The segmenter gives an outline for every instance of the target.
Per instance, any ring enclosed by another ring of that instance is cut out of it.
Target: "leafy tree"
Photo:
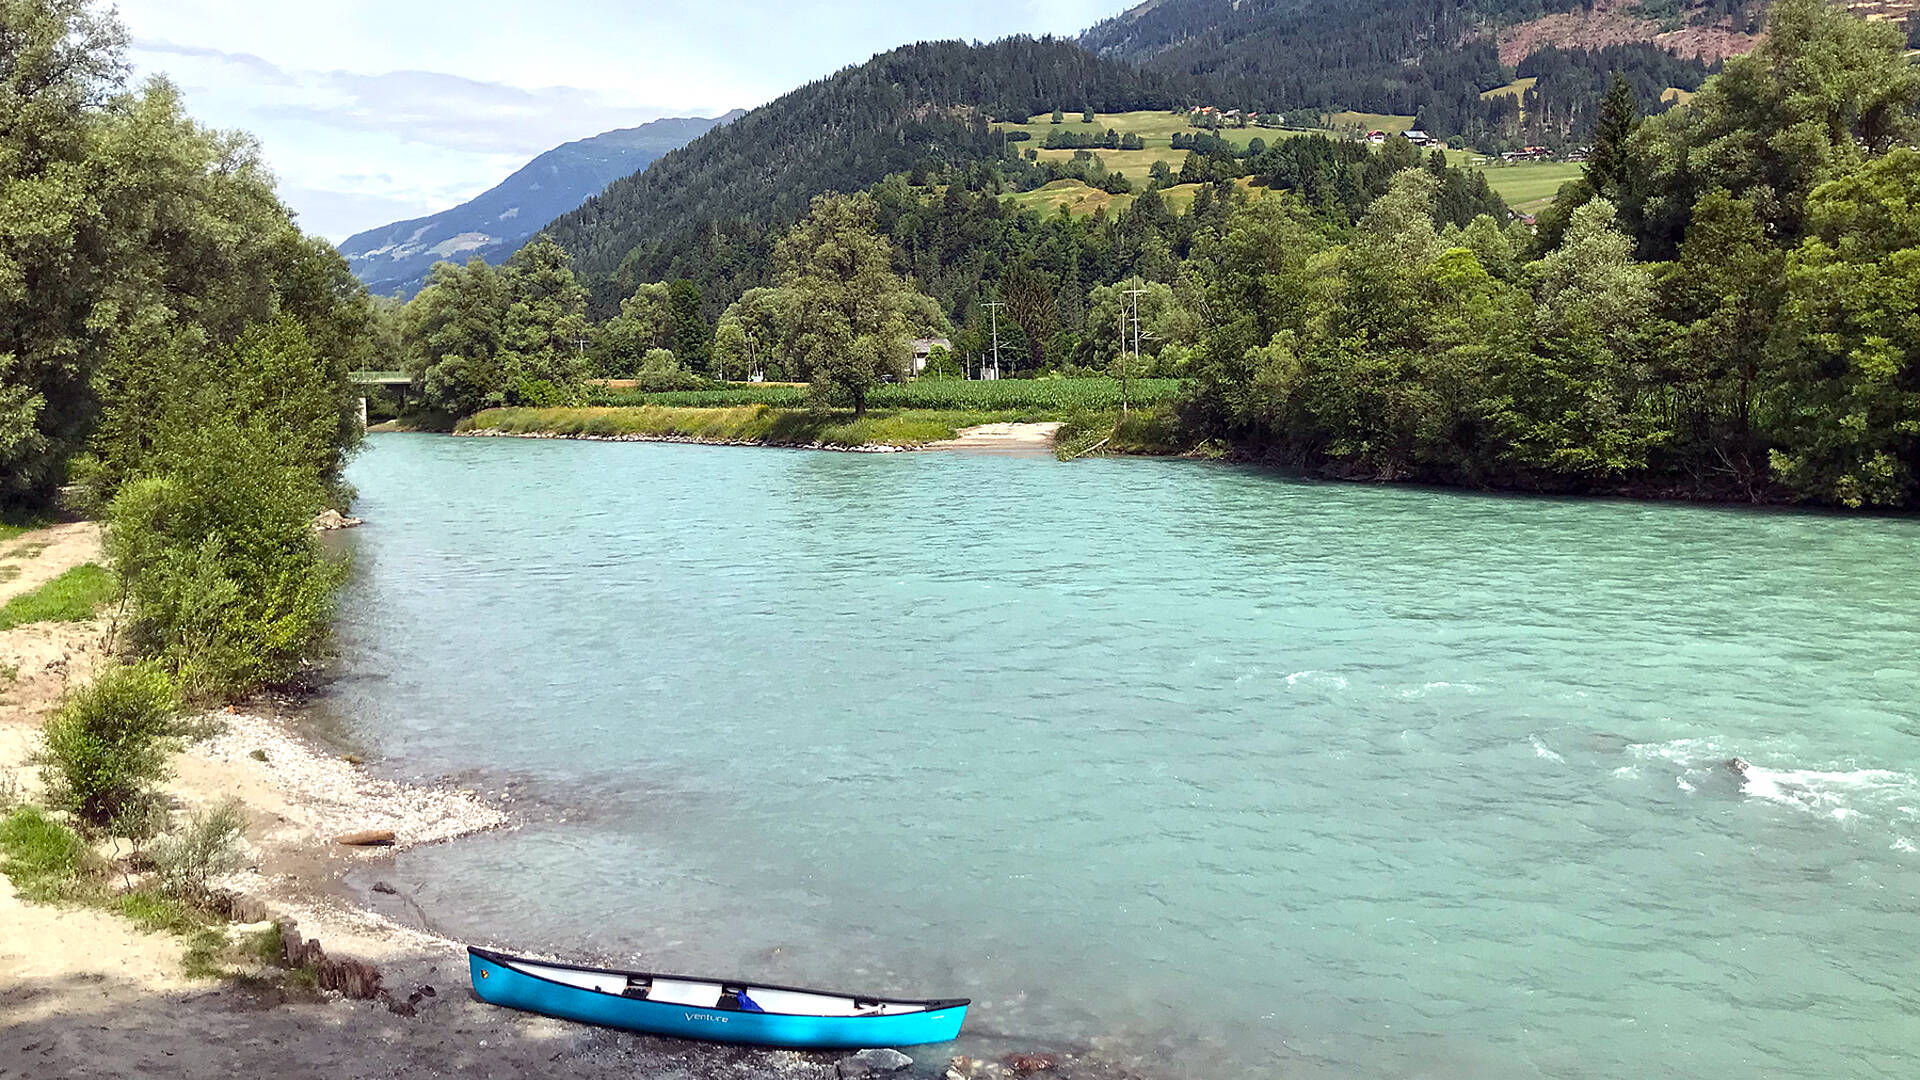
[[[434,265],[425,286],[407,305],[403,318],[408,344],[409,366],[427,401],[435,408],[459,417],[506,403],[504,364],[504,314],[509,302],[507,284],[500,272],[475,256],[464,267],[445,262]]]
[[[1513,404],[1501,417],[1518,460],[1527,465],[1588,480],[1608,479],[1644,467],[1651,448],[1665,436],[1643,393],[1653,297],[1651,273],[1632,258],[1632,240],[1615,226],[1615,208],[1598,197],[1575,211],[1564,245],[1535,265],[1537,353],[1534,360],[1513,374],[1508,392]]]
[[[164,464],[173,434],[224,418],[278,430],[286,453],[321,484],[336,485],[348,454],[360,441],[357,404],[342,355],[321,356],[302,323],[284,315],[272,322],[252,325],[231,346],[215,347],[201,328],[159,326],[148,332],[123,334],[96,380],[101,404],[99,424],[82,465],[95,502],[104,507],[123,483]],[[329,500],[345,503],[337,491]]]
[[[1773,237],[1786,245],[1796,244],[1803,230],[1805,201],[1816,186],[1894,148],[1920,141],[1920,68],[1906,61],[1898,30],[1886,23],[1866,22],[1823,0],[1777,0],[1769,10],[1767,38],[1754,53],[1728,61],[1723,72],[1707,82],[1687,107],[1644,122],[1629,142],[1636,173],[1642,177],[1626,207],[1626,217],[1640,232],[1643,251],[1658,258],[1670,256],[1684,235],[1693,205],[1715,187],[1750,201]]]
[[[671,348],[673,344],[673,317],[669,302],[669,286],[665,283],[642,284],[628,297],[621,302],[618,314],[603,324],[602,336],[608,374],[627,375],[634,372],[643,358],[654,349]]]
[[[728,371],[751,375],[757,372],[777,380],[805,380],[811,373],[800,367],[793,351],[792,331],[798,322],[798,297],[790,291],[776,288],[762,288],[749,291],[723,313],[716,330],[715,351],[716,362]]]
[[[1658,270],[1663,312],[1677,326],[1665,349],[1665,379],[1675,396],[1676,451],[1695,472],[1726,474],[1751,496],[1759,495],[1767,469],[1753,411],[1765,371],[1768,343],[1781,303],[1782,252],[1770,242],[1752,203],[1719,190],[1708,193],[1696,206],[1678,260]]]
[[[212,355],[221,356],[251,325],[285,317],[300,324],[336,394],[336,441],[327,466],[336,472],[354,438],[345,374],[370,356],[370,302],[332,248],[299,234],[248,138],[206,129],[186,118],[171,84],[152,79],[136,93],[123,92],[125,34],[112,18],[77,0],[0,0],[0,297],[0,509],[49,500],[101,416],[99,375],[117,355],[115,379],[152,385],[167,381],[166,372],[133,372],[138,354],[119,340],[151,341],[185,333]]]
[[[1091,124],[1095,123],[1095,112],[1090,108],[1083,110],[1081,121],[1084,124]]]
[[[1815,190],[1807,205],[1808,237],[1786,262],[1786,293],[1764,405],[1778,443],[1771,462],[1782,480],[1800,495],[1856,506],[1909,506],[1920,502],[1920,315],[1915,312],[1920,278],[1920,152],[1903,147]]]
[[[543,405],[562,404],[576,396],[585,375],[584,345],[587,328],[585,289],[575,280],[567,253],[543,233],[514,254],[500,270],[509,305],[502,322],[502,362],[505,398],[512,404]]]
[[[1064,123],[1065,119],[1064,111],[1060,108],[1056,107],[1053,111],[1051,119],[1051,124],[1058,125]]]
[[[882,377],[903,375],[910,357],[911,339],[917,330],[936,327],[942,322],[934,305],[892,270],[893,247],[875,231],[873,197],[864,195],[817,197],[807,217],[792,229],[775,250],[780,286],[794,296],[795,321],[791,334],[796,355],[811,375],[812,396],[823,404],[848,405],[864,416],[868,394]]]
[[[105,108],[124,77],[124,30],[79,0],[5,0],[0,10],[0,196],[0,408],[0,508],[45,502],[64,478],[65,462],[85,438],[92,407],[91,374],[107,347],[111,329],[90,325],[89,314],[104,295],[117,224],[97,200],[107,181],[93,155]]]
[[[577,399],[589,367],[582,343],[587,340],[586,294],[573,275],[567,253],[543,233],[524,247],[497,270],[476,257],[463,267],[441,262],[430,272],[427,286],[409,303],[404,317],[410,364],[427,400],[436,408],[458,417],[501,405],[561,405]]]

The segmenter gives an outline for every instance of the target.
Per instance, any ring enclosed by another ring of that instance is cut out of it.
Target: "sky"
[[[790,89],[903,43],[949,38],[987,40],[1015,33],[1072,34],[1126,7],[1130,0],[844,0],[710,0],[699,4],[604,0],[334,0],[325,4],[261,3],[257,0],[118,0],[136,78],[163,73],[182,88],[189,111],[204,124],[253,132],[303,228],[337,243],[357,231],[455,206],[499,182],[529,159],[561,143],[667,116],[712,116],[765,103]]]

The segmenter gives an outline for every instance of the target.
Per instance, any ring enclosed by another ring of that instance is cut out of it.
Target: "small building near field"
[[[913,354],[911,365],[911,373],[916,376],[922,373],[934,348],[941,348],[952,352],[952,342],[947,338],[931,337],[929,338],[917,338],[912,341]]]

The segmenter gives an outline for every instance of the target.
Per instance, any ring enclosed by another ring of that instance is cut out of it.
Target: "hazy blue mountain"
[[[374,228],[355,235],[339,246],[355,273],[375,294],[411,296],[418,291],[433,263],[443,260],[463,262],[476,254],[494,265],[503,261],[549,222],[581,205],[613,181],[644,170],[661,156],[744,114],[739,109],[717,118],[669,118],[564,144],[537,157],[494,188],[465,203],[433,215]]]

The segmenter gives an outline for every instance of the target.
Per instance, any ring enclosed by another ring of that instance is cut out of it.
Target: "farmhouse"
[[[917,376],[923,372],[933,349],[937,347],[951,352],[952,343],[948,338],[932,337],[930,338],[917,338],[912,341],[913,355],[911,367],[912,374]]]

